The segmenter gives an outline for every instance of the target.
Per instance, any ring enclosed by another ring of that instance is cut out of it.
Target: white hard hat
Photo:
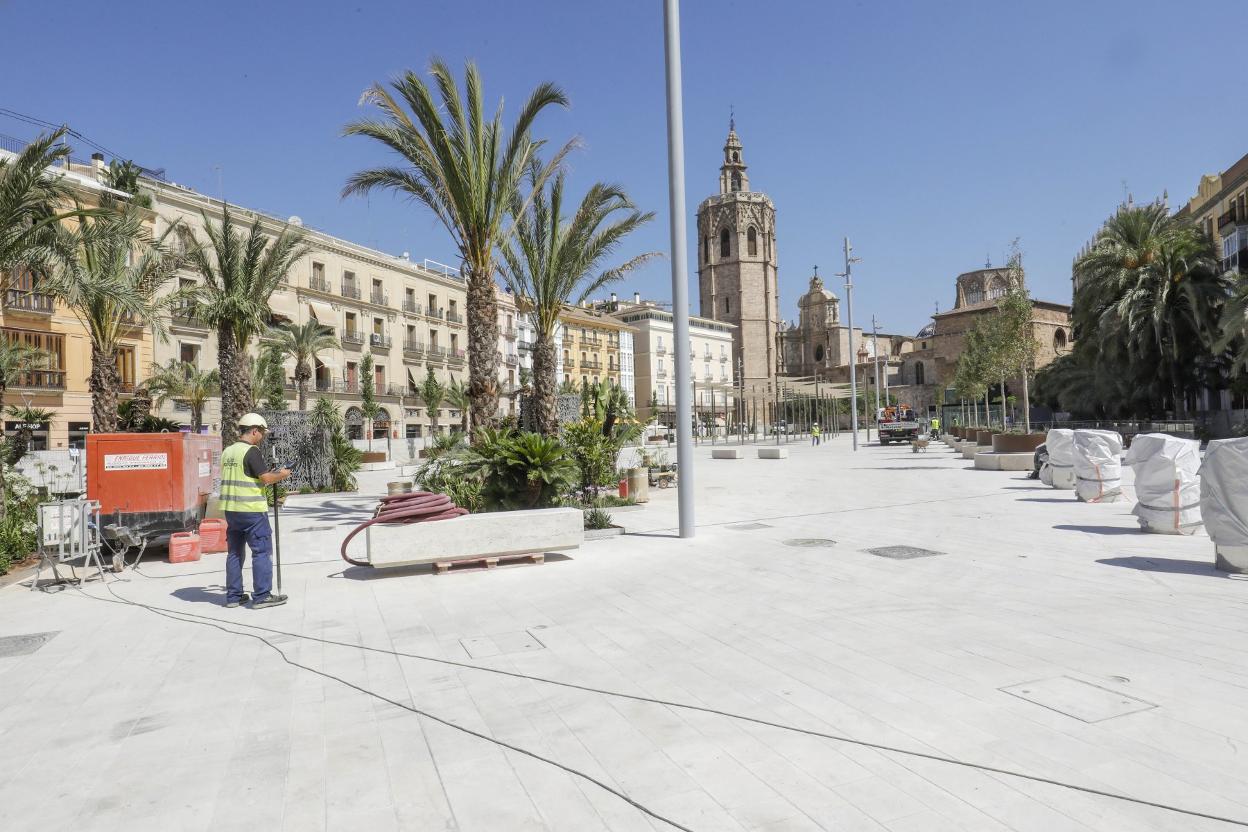
[[[238,424],[241,427],[259,427],[267,430],[268,426],[264,418],[258,414],[253,412],[249,412],[240,418]]]

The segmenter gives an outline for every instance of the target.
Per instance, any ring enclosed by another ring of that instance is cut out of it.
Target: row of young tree
[[[1195,409],[1200,392],[1230,390],[1237,396],[1248,394],[1248,284],[1243,275],[1221,269],[1217,243],[1189,217],[1172,215],[1164,204],[1157,202],[1142,206],[1124,205],[1107,220],[1089,247],[1074,263],[1073,349],[1037,373],[1037,399],[1045,405],[1081,415],[1104,418],[1186,417]]]

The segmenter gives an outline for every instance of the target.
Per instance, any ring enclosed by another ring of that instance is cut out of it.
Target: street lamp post
[[[853,292],[852,275],[852,263],[859,262],[859,258],[851,258],[850,253],[852,249],[847,237],[843,239],[845,271],[839,275],[845,277],[848,327],[848,350],[850,361],[851,403],[851,432],[854,451],[858,450],[857,393],[856,366],[854,362],[854,337],[852,303]]]
[[[691,388],[691,361],[687,349],[689,342],[686,209],[679,9],[679,0],[664,0],[664,16],[670,228],[672,276],[672,310],[674,329],[674,343],[680,346],[674,356],[676,375],[676,396],[679,475],[677,479],[678,491],[679,533],[681,538],[693,537],[695,533],[693,487],[694,468],[690,398]]]

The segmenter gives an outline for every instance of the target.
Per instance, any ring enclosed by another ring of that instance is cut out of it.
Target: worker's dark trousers
[[[240,602],[244,591],[242,573],[246,557],[246,547],[250,547],[252,554],[252,566],[253,602],[263,600],[270,595],[272,582],[272,565],[271,561],[272,535],[267,512],[236,512],[226,511],[228,551],[226,568],[227,590],[227,602]]]

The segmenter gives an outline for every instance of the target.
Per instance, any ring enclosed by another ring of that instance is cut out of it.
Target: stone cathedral
[[[741,142],[731,121],[720,172],[719,193],[703,201],[697,209],[699,290],[701,316],[734,325],[734,369],[748,390],[753,384],[761,388],[775,380],[779,368],[778,335],[780,327],[774,205],[767,195],[750,190]]]

